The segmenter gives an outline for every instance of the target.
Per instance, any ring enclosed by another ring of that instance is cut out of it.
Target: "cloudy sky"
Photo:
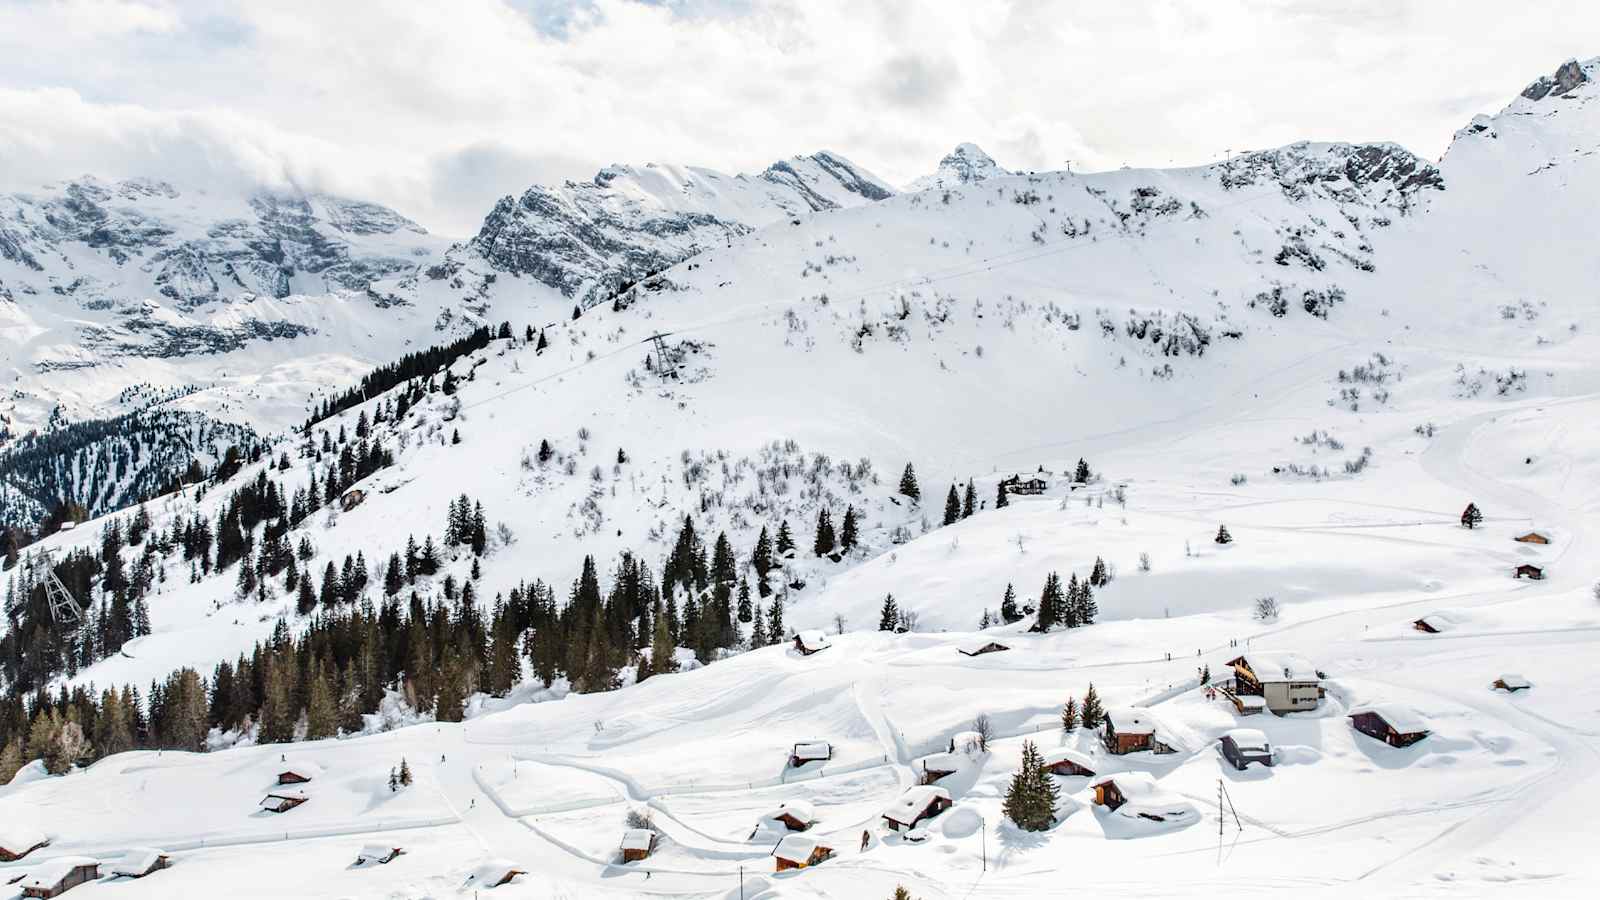
[[[253,3],[164,0],[0,0],[0,189],[23,189],[87,171],[109,177],[148,174],[195,183],[291,182],[386,202],[446,234],[470,230],[495,198],[537,181],[583,178],[608,162],[677,161],[732,171],[757,171],[777,158],[828,148],[897,184],[926,172],[958,141],[975,141],[1012,169],[1199,163],[1234,151],[1308,139],[1391,140],[1434,158],[1473,113],[1498,110],[1525,84],[1569,57],[1600,55],[1600,5],[1590,0],[1547,0],[1520,6],[1493,0],[736,0],[277,0]]]

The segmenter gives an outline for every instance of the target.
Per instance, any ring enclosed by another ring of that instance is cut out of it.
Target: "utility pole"
[[[986,873],[986,822],[980,814],[980,836],[982,859],[982,871]]]
[[[656,358],[657,372],[663,377],[677,378],[677,367],[664,341],[665,333],[658,332],[652,335],[650,339],[652,341]]]
[[[743,864],[739,864],[739,880],[740,900],[744,900]]]

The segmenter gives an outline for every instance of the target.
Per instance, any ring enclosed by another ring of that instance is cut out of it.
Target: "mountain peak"
[[[1590,70],[1600,66],[1600,60],[1592,60],[1587,64],[1582,64],[1575,58],[1570,58],[1556,69],[1554,75],[1542,76],[1523,90],[1520,96],[1531,101],[1539,101],[1549,96],[1559,96],[1569,92],[1581,84],[1591,80]]]
[[[962,142],[942,158],[935,173],[917,179],[910,184],[908,189],[914,191],[936,188],[946,188],[979,182],[991,178],[1014,174],[1003,168],[990,156],[974,143]]]

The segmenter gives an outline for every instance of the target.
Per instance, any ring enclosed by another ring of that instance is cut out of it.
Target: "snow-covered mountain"
[[[968,185],[991,178],[1002,177],[1014,174],[1003,168],[991,157],[975,144],[963,142],[941,159],[935,173],[914,179],[906,188],[912,192],[932,189],[956,187]]]
[[[739,867],[771,872],[761,819],[780,801],[813,803],[839,857],[802,872],[760,878],[757,897],[887,897],[902,882],[923,898],[1049,896],[1064,858],[1104,861],[1076,872],[1074,889],[1154,895],[1208,887],[1254,897],[1362,880],[1377,893],[1496,892],[1525,877],[1535,892],[1599,881],[1572,828],[1595,804],[1592,653],[1600,340],[1591,331],[1600,260],[1580,250],[1600,192],[1600,60],[1563,66],[1498,113],[1469,122],[1437,165],[1392,144],[1299,143],[1183,170],[988,175],[821,210],[730,226],[672,212],[666,196],[752,197],[720,178],[647,169],[502,207],[501,226],[445,253],[459,269],[382,279],[370,289],[395,314],[513,322],[512,335],[332,417],[213,486],[145,504],[150,534],[186,536],[114,551],[147,568],[150,631],[51,679],[76,686],[145,685],[178,667],[273,656],[305,684],[222,720],[214,744],[270,739],[337,689],[340,720],[373,731],[464,708],[474,720],[301,745],[328,773],[296,820],[242,812],[282,750],[249,746],[220,755],[122,756],[58,779],[35,767],[0,797],[0,814],[61,836],[52,853],[225,836],[165,875],[188,885],[244,860],[266,833],[301,836],[295,857],[337,884],[294,870],[291,892],[460,891],[483,854],[537,857],[511,896],[736,896]],[[725,646],[682,624],[679,646],[710,642],[706,666],[609,691],[591,689],[607,628],[627,634],[613,674],[626,685],[665,610],[714,609],[718,585],[686,590],[667,568],[709,555],[726,534],[735,582],[754,582],[756,609],[794,628],[844,630],[822,654]],[[1168,820],[1103,809],[1079,777],[1064,780],[1057,825],[1038,833],[1005,824],[1000,802],[1027,739],[1079,753],[1100,772],[1158,778]],[[1263,648],[1313,657],[1328,693],[1314,712],[1244,718],[1197,687],[1196,672]],[[1012,585],[1019,605],[1036,605],[1051,573],[1085,579],[1101,561],[1095,626],[1030,635],[1028,619],[976,632]],[[603,596],[577,650],[541,642],[547,630],[475,632],[462,584],[502,623],[540,581],[561,601]],[[1091,734],[1062,732],[1061,703],[1092,685],[1106,701],[1157,721],[1173,753],[1112,756]],[[247,590],[245,566],[307,538],[298,570],[318,577],[360,557],[373,616],[353,597],[315,596],[308,616],[277,570]],[[883,830],[879,815],[933,763],[955,763],[951,809],[915,839]],[[1433,734],[1397,749],[1352,731],[1345,713],[1388,702],[1409,704]],[[1278,748],[1277,767],[1238,773],[1217,764],[1216,739],[1239,725],[1260,729]],[[348,870],[347,845],[403,827],[413,869]],[[212,572],[182,554],[195,526],[226,524],[245,550]],[[660,856],[625,868],[614,859],[626,810],[655,816]],[[1254,832],[1215,864],[1219,778]],[[560,652],[563,676],[459,699],[513,665],[520,676]],[[996,728],[994,749],[959,760],[953,740],[981,714]],[[104,558],[103,519],[45,541]],[[461,494],[484,505],[482,552],[458,539]],[[797,546],[757,573],[758,537],[783,523]],[[145,811],[149,784],[194,800],[192,818]],[[636,610],[639,560],[668,587],[659,609]],[[400,572],[411,537],[441,547],[434,572]],[[382,775],[404,755],[429,791],[389,792]],[[829,763],[791,769],[787,754],[799,741],[829,741]],[[849,511],[856,545],[819,547],[823,513],[838,527]],[[996,500],[1013,472],[1049,481],[1043,494]],[[1486,687],[1509,668],[1538,686],[1510,699]],[[414,656],[425,634],[454,628],[473,639]],[[892,594],[910,634],[875,631]],[[582,243],[543,242],[544,221],[566,221]],[[620,216],[684,225],[630,237]],[[382,628],[386,644],[378,660],[347,648]],[[1426,636],[1411,623],[1433,613],[1458,633]],[[1485,508],[1483,528],[1459,527],[1468,499]],[[686,515],[702,546],[676,553]],[[241,539],[240,507],[266,511]],[[1521,564],[1543,566],[1538,581],[1512,578]],[[1080,457],[1098,477],[1068,483]],[[899,487],[910,462],[921,497]],[[988,640],[1010,649],[965,657]]]

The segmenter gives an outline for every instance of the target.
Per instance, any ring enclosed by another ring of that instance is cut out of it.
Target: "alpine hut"
[[[797,633],[794,640],[795,649],[805,656],[809,656],[831,647],[831,641],[825,633],[818,629],[809,629]]]
[[[259,804],[260,809],[274,813],[284,813],[306,802],[310,798],[304,792],[291,790],[269,793]]]
[[[1519,579],[1526,577],[1532,580],[1542,580],[1544,576],[1542,567],[1530,564],[1524,563],[1518,565],[1514,571],[1514,578]]]
[[[277,784],[282,785],[287,785],[307,783],[323,775],[323,769],[317,764],[308,760],[290,759],[281,764],[277,776]]]
[[[368,843],[361,848],[357,855],[356,865],[363,865],[372,864],[376,865],[387,864],[403,853],[403,849],[387,843]]]
[[[1322,696],[1321,679],[1323,674],[1303,658],[1295,655],[1252,652],[1246,656],[1239,656],[1227,663],[1234,669],[1233,691],[1241,696],[1250,695],[1262,697],[1268,710],[1279,714],[1316,708]]]
[[[789,832],[800,832],[808,830],[817,820],[814,809],[810,803],[802,800],[790,800],[782,803],[762,817],[761,822],[757,827],[757,833],[764,827],[771,827]]]
[[[1094,761],[1087,755],[1078,751],[1066,748],[1060,748],[1044,753],[1043,758],[1043,767],[1054,775],[1092,777],[1096,775]]]
[[[1398,704],[1387,703],[1358,708],[1350,713],[1349,717],[1354,728],[1362,733],[1395,747],[1406,747],[1427,737],[1430,732],[1424,720],[1409,708]]]
[[[516,876],[527,873],[516,864],[502,858],[494,858],[485,861],[475,868],[468,880],[477,887],[491,888],[510,883]]]
[[[45,834],[34,829],[12,824],[2,824],[0,828],[0,861],[7,862],[17,861],[32,852],[48,845],[49,841]]]
[[[624,863],[644,860],[652,854],[656,846],[658,837],[657,832],[639,827],[625,830],[620,847],[622,860]]]
[[[923,819],[933,818],[951,807],[952,801],[949,791],[941,787],[930,785],[918,785],[908,789],[881,815],[887,825],[893,831],[908,831],[916,827]]]
[[[1450,619],[1438,614],[1431,614],[1418,619],[1413,622],[1413,628],[1418,631],[1429,634],[1443,633],[1455,625]]]
[[[815,837],[803,834],[790,834],[781,839],[772,852],[778,872],[794,869],[800,869],[817,865],[833,856],[835,851],[830,845]]]
[[[147,847],[129,849],[120,860],[112,866],[111,873],[115,876],[131,878],[142,878],[156,871],[169,868],[171,864],[170,856],[161,850]]]
[[[1546,545],[1550,543],[1550,538],[1545,534],[1535,531],[1531,531],[1524,534],[1516,536],[1513,540],[1523,543]]]
[[[824,762],[831,760],[832,754],[831,744],[825,741],[808,741],[796,743],[792,746],[789,762],[790,767],[800,767],[813,762]]]
[[[1517,674],[1503,674],[1492,685],[1493,689],[1502,690],[1511,693],[1531,688],[1531,683],[1524,676]]]
[[[1162,740],[1159,725],[1146,710],[1129,707],[1107,709],[1103,727],[1103,740],[1109,752],[1118,755],[1147,750],[1160,754],[1176,752],[1169,741]]]
[[[1219,739],[1219,751],[1237,770],[1244,771],[1251,762],[1270,767],[1274,765],[1271,745],[1264,733],[1256,729],[1239,728],[1229,731]]]
[[[991,640],[958,647],[959,652],[966,656],[973,657],[991,653],[1009,651],[1009,646]]]
[[[80,856],[65,856],[50,860],[42,864],[21,881],[21,896],[28,898],[50,898],[57,897],[74,887],[100,878],[99,862],[92,858]]]

